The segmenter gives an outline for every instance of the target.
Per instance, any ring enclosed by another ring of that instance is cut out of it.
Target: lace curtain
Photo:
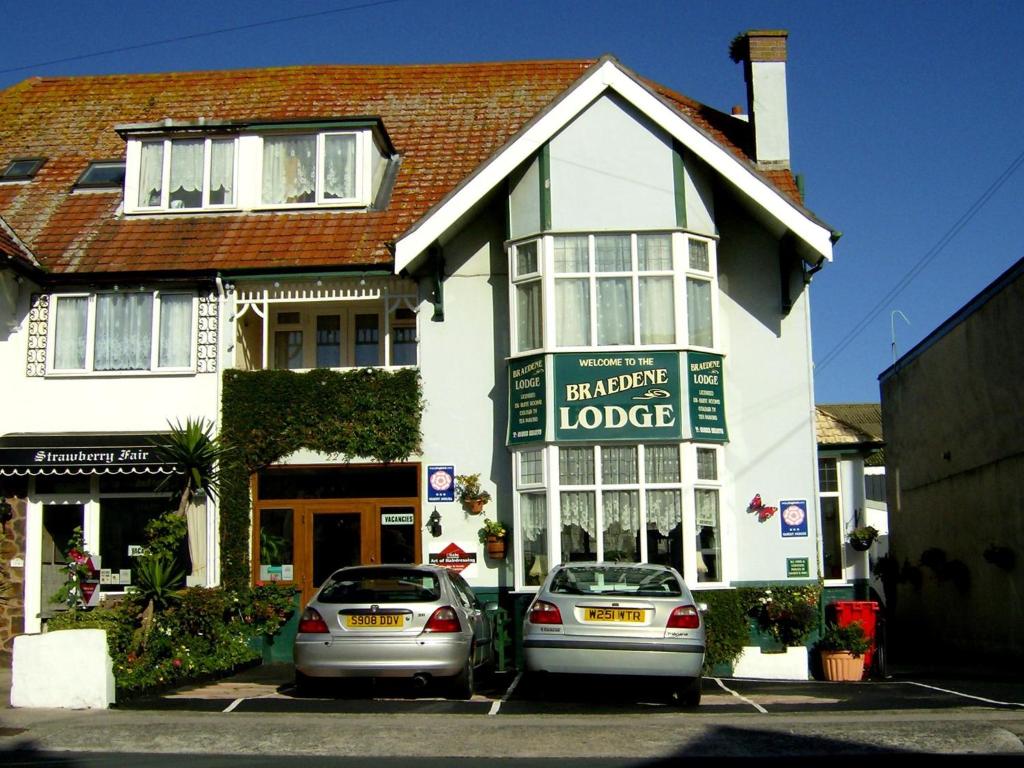
[[[633,344],[632,281],[628,278],[602,278],[597,280],[597,345]]]
[[[555,280],[557,314],[556,321],[556,345],[562,347],[588,345],[590,336],[590,307],[589,280],[577,278],[568,279],[562,278]]]
[[[356,189],[355,179],[356,161],[356,135],[327,135],[325,141],[324,197],[330,199],[346,199],[355,197]]]
[[[234,173],[234,140],[227,140],[215,140],[211,142],[210,185],[210,203],[216,205],[234,205],[233,191]]]
[[[192,309],[192,296],[188,294],[162,294],[160,304],[160,318],[158,362],[160,367],[190,367]]]
[[[146,142],[142,144],[140,164],[141,168],[140,173],[138,197],[138,206],[143,207],[152,207],[161,205],[163,158],[163,141],[159,142]]]
[[[57,299],[54,363],[55,369],[82,369],[86,367],[86,345],[88,298],[84,297],[63,297]]]
[[[149,293],[111,293],[97,295],[94,370],[145,370],[149,368],[152,344],[152,327],[153,295]]]
[[[192,208],[201,207],[202,203],[203,164],[205,143],[202,138],[195,140],[178,140],[171,143],[169,198],[171,208]]]
[[[294,136],[266,137],[263,142],[263,164],[262,197],[263,202],[273,204],[315,202],[316,137],[311,135]]]
[[[670,344],[675,342],[674,295],[673,277],[641,277],[639,281],[639,303],[641,344]]]

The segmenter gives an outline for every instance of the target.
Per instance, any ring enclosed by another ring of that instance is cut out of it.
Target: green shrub
[[[744,602],[738,590],[710,590],[693,593],[696,600],[707,604],[708,610],[704,615],[707,637],[704,670],[709,675],[717,665],[731,665],[739,655],[748,640],[749,633]]]
[[[95,609],[67,611],[47,621],[47,630],[95,628],[105,629],[117,688],[120,695],[133,694],[214,674],[223,674],[260,657],[252,640],[276,633],[294,610],[295,589],[274,584],[239,590],[197,587],[181,590],[176,601],[156,612],[144,648],[135,643],[144,603],[139,595],[130,594]]]

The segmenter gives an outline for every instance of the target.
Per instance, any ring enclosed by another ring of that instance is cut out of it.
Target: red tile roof
[[[391,265],[389,245],[595,63],[589,60],[403,66],[309,66],[250,70],[30,79],[0,93],[0,164],[24,155],[49,158],[32,182],[0,186],[0,214],[47,269],[57,273],[256,269]],[[299,118],[380,117],[402,161],[389,205],[382,211],[318,211],[125,217],[119,213],[120,192],[71,192],[72,185],[90,161],[124,157],[125,142],[114,130],[115,125],[198,120],[266,121]],[[647,85],[745,161],[746,125],[653,84]],[[786,194],[797,200],[789,171],[768,177]]]

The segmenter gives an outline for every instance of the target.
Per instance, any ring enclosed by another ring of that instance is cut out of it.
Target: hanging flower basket
[[[472,514],[478,514],[482,511],[485,504],[490,500],[491,496],[489,492],[481,488],[479,473],[468,475],[456,475],[456,495],[466,511]]]
[[[852,548],[856,551],[867,551],[879,535],[879,531],[871,525],[855,528],[846,536]]]

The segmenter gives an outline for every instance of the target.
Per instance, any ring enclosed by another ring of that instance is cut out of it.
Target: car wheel
[[[698,678],[681,681],[675,686],[675,698],[677,706],[686,707],[696,707],[700,704],[702,693],[702,680],[699,676]]]
[[[451,694],[453,698],[464,700],[468,700],[472,698],[474,686],[474,669],[472,663],[472,656],[470,655],[467,659],[461,672],[452,678],[450,684]]]

